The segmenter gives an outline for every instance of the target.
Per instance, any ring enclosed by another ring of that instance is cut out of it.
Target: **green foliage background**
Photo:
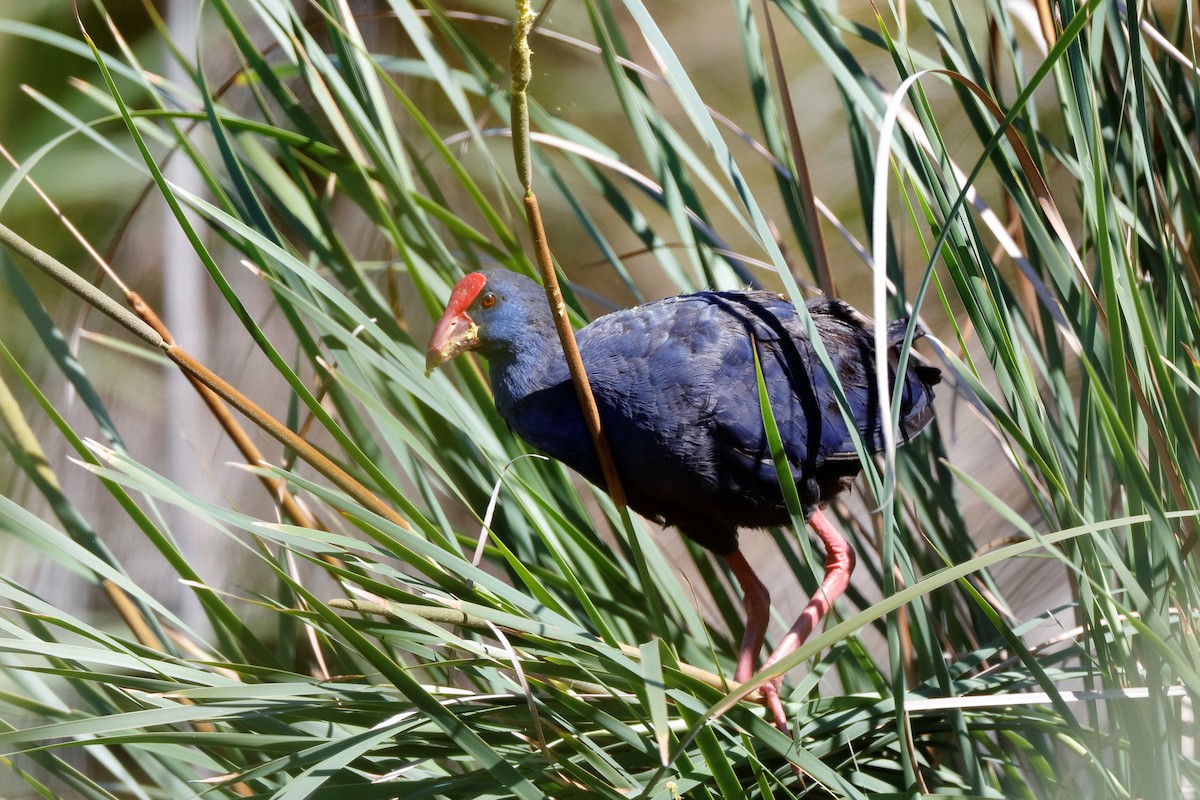
[[[466,358],[427,379],[422,368],[425,336],[457,277],[484,264],[530,272],[508,133],[510,6],[212,0],[200,8],[199,47],[149,9],[96,2],[81,10],[82,24],[0,17],[6,53],[36,47],[60,67],[10,106],[31,123],[0,128],[17,164],[0,174],[0,222],[90,279],[99,268],[23,180],[43,182],[124,283],[162,308],[179,339],[374,492],[407,524],[374,513],[270,439],[254,469],[209,474],[209,444],[163,459],[177,440],[203,442],[217,424],[157,383],[172,367],[6,251],[2,437],[16,467],[0,505],[6,564],[0,568],[0,747],[17,797],[920,797],[1185,797],[1196,791],[1194,700],[1200,690],[1196,637],[1200,406],[1196,21],[1192,5],[1103,2],[959,6],[926,2],[841,9],[800,0],[722,5],[717,28],[682,24],[654,3],[557,2],[534,35],[533,177],[576,318],[666,292],[761,282],[802,301],[808,284],[837,290],[877,317],[921,316],[947,377],[936,431],[866,469],[861,503],[837,507],[863,556],[853,589],[827,630],[786,661],[794,738],[784,736],[726,685],[741,624],[740,602],[720,563],[633,520],[557,465],[529,457],[494,414],[480,363]],[[775,531],[776,563],[810,592],[819,560],[803,536]],[[251,473],[284,478],[309,511],[280,509]],[[1048,640],[1026,593],[1053,596],[1066,589]],[[728,113],[713,89],[733,74],[744,88]],[[122,595],[132,602],[120,617],[86,605]],[[1039,575],[1013,592],[1005,572]],[[187,256],[207,288],[188,289]],[[96,282],[120,298],[113,275]],[[947,459],[960,434],[971,446]]]

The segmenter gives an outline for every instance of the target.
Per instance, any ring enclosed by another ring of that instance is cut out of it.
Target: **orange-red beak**
[[[460,280],[453,290],[445,311],[435,327],[427,349],[426,374],[430,373],[443,363],[466,351],[474,348],[480,343],[478,326],[467,313],[467,309],[476,298],[486,282],[484,276],[478,273],[471,273]]]

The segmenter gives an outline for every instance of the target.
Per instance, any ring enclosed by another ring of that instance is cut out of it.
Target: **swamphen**
[[[771,405],[806,518],[826,548],[825,576],[819,589],[765,664],[769,665],[797,649],[847,586],[855,561],[853,551],[820,510],[858,474],[861,465],[830,383],[800,323],[795,306],[779,295],[763,291],[696,292],[600,316],[577,333],[579,348],[630,507],[644,516],[671,526],[725,559],[743,590],[746,626],[734,675],[739,683],[751,678],[769,619],[769,593],[738,549],[738,529],[785,525],[790,521],[762,421],[754,360],[756,346]],[[588,435],[542,288],[528,278],[502,269],[468,274],[456,286],[427,348],[427,370],[473,348],[488,359],[496,408],[508,425],[531,446],[563,462],[602,488],[602,470]],[[871,322],[842,301],[818,297],[807,304],[848,399],[859,432],[870,449],[882,450],[883,440],[875,380],[875,358]],[[912,351],[901,397],[899,433],[904,442],[932,420],[932,390],[941,372]],[[781,732],[789,732],[775,680],[761,691]],[[887,328],[892,382],[906,323],[897,320]]]

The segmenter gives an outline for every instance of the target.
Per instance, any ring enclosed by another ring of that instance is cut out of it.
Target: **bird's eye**
[[[496,302],[496,296],[492,293],[489,292],[484,295],[481,300],[481,306],[484,308],[490,308],[494,306]]]

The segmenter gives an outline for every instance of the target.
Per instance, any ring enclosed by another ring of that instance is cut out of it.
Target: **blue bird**
[[[726,561],[743,590],[746,625],[734,677],[741,683],[752,677],[769,618],[769,593],[738,548],[738,529],[786,525],[790,520],[762,420],[754,361],[757,348],[764,381],[805,517],[826,549],[825,576],[819,589],[763,666],[768,666],[799,648],[846,587],[855,562],[854,552],[820,510],[858,475],[861,465],[832,386],[790,301],[766,291],[709,291],[669,298],[604,315],[577,332],[578,344],[629,506],[643,516],[670,525]],[[601,489],[606,485],[578,403],[543,290],[527,277],[503,269],[470,273],[457,284],[429,343],[426,366],[429,371],[464,351],[475,350],[489,360],[489,377],[498,413],[518,436],[532,447],[566,464]],[[806,303],[852,409],[855,426],[869,450],[881,451],[884,439],[875,378],[875,354],[871,322],[843,301],[821,297]],[[933,390],[942,373],[911,351],[900,401],[899,432],[902,443],[926,427],[933,418]],[[906,321],[895,321],[888,327],[889,371],[893,383]],[[780,731],[789,732],[775,679],[761,691]]]

